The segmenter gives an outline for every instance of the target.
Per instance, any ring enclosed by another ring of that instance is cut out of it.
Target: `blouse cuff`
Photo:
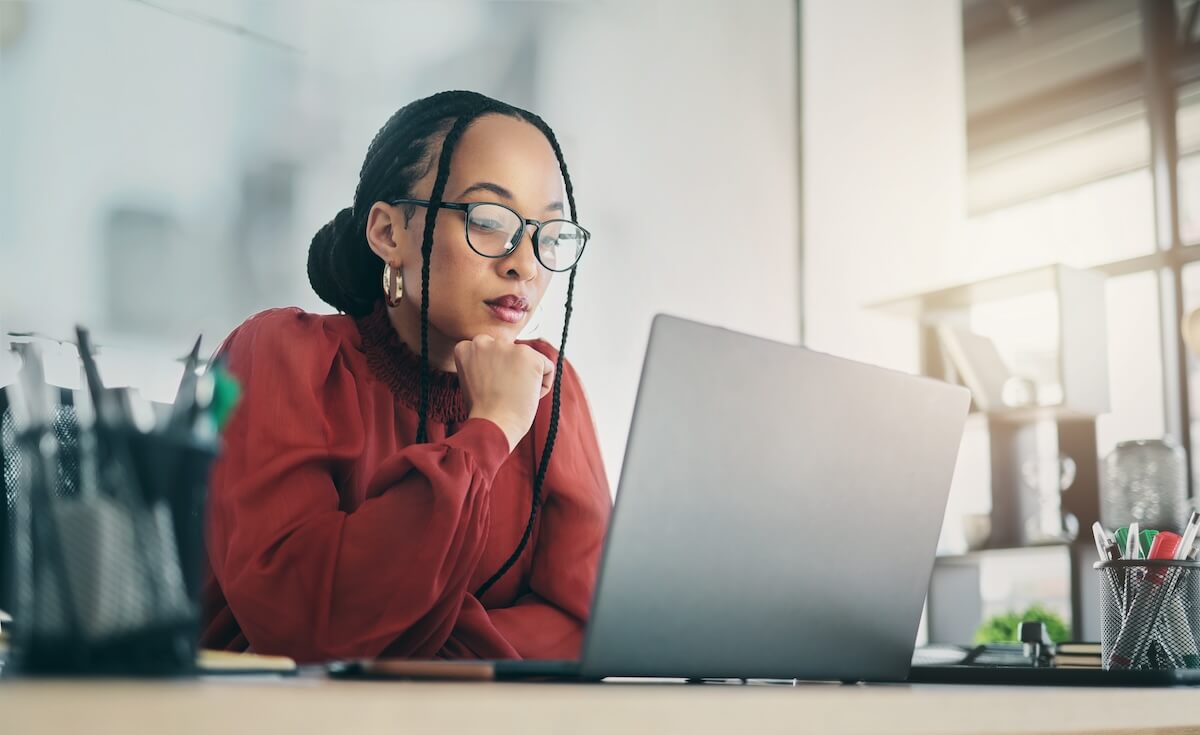
[[[470,418],[451,436],[446,440],[447,444],[463,450],[473,459],[480,471],[490,482],[511,453],[507,436],[497,424],[485,418]]]

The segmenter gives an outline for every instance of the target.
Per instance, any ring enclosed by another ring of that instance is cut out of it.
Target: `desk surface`
[[[991,734],[996,733],[1200,733],[1200,689],[1121,689],[1029,688],[905,685],[852,686],[813,684],[794,686],[761,685],[608,683],[589,685],[572,684],[349,682],[303,677],[288,680],[242,679],[162,682],[0,681],[0,731],[7,733],[71,733],[106,734],[259,732],[274,735],[393,732],[548,733],[695,733],[718,732]]]

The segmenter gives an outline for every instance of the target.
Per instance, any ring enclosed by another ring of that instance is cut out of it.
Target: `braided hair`
[[[485,114],[501,114],[530,123],[542,132],[554,151],[563,180],[571,219],[578,221],[573,188],[560,145],[550,127],[535,114],[475,92],[447,91],[414,101],[395,112],[371,141],[362,167],[352,206],[343,209],[316,233],[310,245],[307,268],[311,286],[322,300],[341,311],[357,317],[368,315],[384,295],[380,286],[384,264],[368,246],[365,233],[367,217],[374,203],[413,196],[412,187],[435,163],[433,150],[438,136],[443,138],[436,158],[437,170],[422,235],[420,382],[419,418],[416,443],[426,443],[431,381],[428,351],[430,261],[436,220],[450,171],[450,161],[459,140],[473,122]],[[564,321],[553,384],[551,411],[547,436],[533,482],[531,507],[527,523],[518,545],[499,569],[474,592],[479,599],[513,567],[527,546],[542,500],[542,490],[558,431],[563,363],[571,315],[576,268],[570,269]]]

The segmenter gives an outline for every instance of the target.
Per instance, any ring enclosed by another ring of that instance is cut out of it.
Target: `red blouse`
[[[533,477],[548,430],[551,397],[543,398],[531,431],[510,454],[502,429],[486,419],[467,419],[456,374],[433,371],[427,443],[414,444],[418,422],[419,358],[401,343],[381,306],[369,317],[318,316],[294,308],[270,310],[251,318],[231,334],[222,347],[230,371],[242,381],[243,398],[225,430],[223,453],[214,465],[210,484],[202,646],[290,656],[300,661],[386,656],[425,658],[578,658],[611,502],[592,419],[576,372],[564,361],[559,428],[531,541],[514,567],[479,600],[471,594],[502,565],[518,544],[529,517]],[[546,342],[527,343],[553,360],[558,355]]]

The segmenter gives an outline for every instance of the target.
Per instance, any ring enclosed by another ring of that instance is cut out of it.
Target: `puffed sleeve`
[[[339,349],[340,341],[326,332],[320,320],[297,310],[272,310],[250,320],[231,335],[222,348],[229,370],[242,382],[243,398],[226,428],[223,453],[214,466],[210,484],[207,543],[212,572],[252,650],[310,661],[383,655],[425,657],[435,655],[447,641],[462,608],[470,577],[487,541],[490,484],[510,452],[504,432],[489,420],[471,419],[445,441],[407,446],[386,459],[367,481],[367,499],[351,513],[342,510],[334,483],[335,467],[356,444],[351,421],[337,421],[338,412],[359,410],[356,384]]]

